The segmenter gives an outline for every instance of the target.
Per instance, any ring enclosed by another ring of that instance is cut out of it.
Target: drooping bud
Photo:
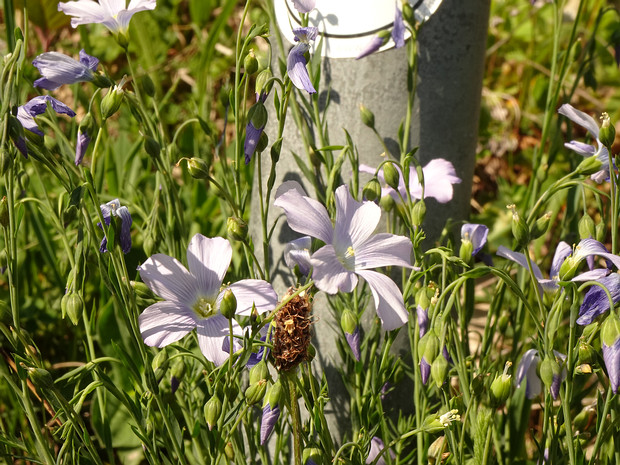
[[[26,367],[22,365],[26,370],[29,377],[35,386],[41,389],[52,390],[54,389],[54,382],[50,372],[42,368],[34,367]]]
[[[217,394],[214,394],[206,403],[204,407],[204,417],[210,432],[215,425],[220,417],[222,409],[222,403]]]
[[[6,196],[3,196],[0,200],[0,224],[3,228],[7,228],[9,225],[10,220],[9,215],[8,201]]]
[[[244,61],[244,66],[246,74],[251,75],[255,73],[258,69],[258,61],[256,58],[253,50],[250,50],[248,54],[245,56]]]
[[[154,84],[152,80],[148,74],[144,74],[140,80],[140,84],[141,88],[146,95],[152,98],[155,94],[155,88]]]
[[[512,387],[511,376],[508,371],[512,364],[509,360],[505,365],[503,373],[495,378],[491,385],[490,392],[491,404],[495,409],[503,405],[504,405],[510,394],[511,388]]]
[[[257,382],[251,385],[246,389],[245,393],[245,397],[248,405],[252,405],[259,402],[263,400],[266,390],[267,386],[267,382],[265,379],[261,379]]]
[[[254,128],[261,129],[265,127],[267,123],[268,119],[268,114],[264,104],[260,101],[259,101],[253,105],[248,112],[248,121],[251,122]]]
[[[429,447],[428,452],[428,460],[430,465],[440,464],[444,459],[444,452],[446,448],[446,441],[445,436],[442,435],[435,440]]]
[[[231,442],[229,440],[226,445],[224,449],[225,454],[229,461],[232,462],[235,458],[234,448]]]
[[[529,234],[529,229],[525,221],[519,215],[516,210],[516,205],[512,204],[507,206],[508,209],[512,211],[512,229],[513,235],[517,241],[519,246],[522,247],[526,246],[529,242],[530,239]]]
[[[379,203],[383,210],[387,212],[391,212],[395,206],[395,202],[391,195],[386,195],[382,197],[381,198]]]
[[[270,68],[266,68],[259,73],[256,78],[255,90],[257,94],[267,94],[270,92],[272,85],[272,80],[273,76],[272,72]]]
[[[265,361],[261,361],[255,365],[250,371],[249,377],[249,381],[250,385],[258,383],[261,381],[266,381],[269,376],[269,371]]]
[[[314,447],[310,448],[304,448],[302,455],[302,462],[304,465],[308,465],[312,464],[317,465],[321,465],[325,462],[322,459],[321,449]]]
[[[100,88],[108,88],[113,86],[115,82],[110,79],[110,78],[103,74],[99,73],[93,73],[93,77],[91,82],[96,86]]]
[[[473,250],[473,244],[469,238],[465,238],[461,240],[461,245],[459,251],[459,255],[460,259],[467,263],[471,261]]]
[[[224,292],[222,300],[220,304],[220,311],[222,315],[228,319],[233,319],[237,308],[237,300],[234,294],[230,288]]]
[[[437,387],[441,387],[445,382],[448,370],[448,362],[444,355],[440,353],[431,364],[431,377],[435,382]]]
[[[359,107],[360,113],[360,117],[363,124],[372,129],[374,129],[375,125],[375,118],[373,112],[368,109],[367,107],[360,103]]]
[[[364,198],[370,201],[374,201],[381,198],[382,189],[378,179],[374,177],[364,186],[363,190],[363,194]]]
[[[579,341],[578,356],[578,362],[581,364],[593,364],[596,360],[596,353],[593,347],[584,340],[583,339]]]
[[[595,224],[591,216],[586,213],[580,220],[578,224],[578,228],[580,239],[585,239],[592,238],[596,237],[596,230]]]
[[[384,178],[387,184],[397,191],[399,187],[400,175],[398,171],[392,162],[388,162],[383,165],[383,170]]]
[[[534,240],[542,236],[546,233],[549,226],[552,214],[551,212],[547,212],[537,220],[531,228],[530,239]]]
[[[599,139],[603,145],[605,145],[610,150],[615,140],[615,126],[611,122],[608,113],[604,112],[601,116],[601,120],[602,124],[599,133]]]
[[[206,161],[195,157],[193,157],[188,160],[188,170],[191,176],[196,179],[207,179],[209,176],[209,166]]]
[[[420,227],[424,221],[426,213],[426,206],[424,200],[420,199],[421,200],[416,201],[412,208],[412,223],[414,227]]]
[[[157,353],[153,359],[151,366],[154,372],[159,371],[163,371],[167,368],[168,362],[168,355],[165,347]]]
[[[247,223],[243,220],[237,217],[229,217],[227,220],[227,229],[228,237],[234,240],[242,242],[246,240],[248,231],[248,227]]]
[[[61,300],[61,308],[63,316],[67,315],[73,324],[76,325],[79,323],[80,319],[83,309],[84,304],[82,299],[78,293],[71,291],[63,296]]]
[[[540,363],[540,377],[544,384],[550,391],[554,400],[558,399],[561,377],[561,367],[554,357],[548,356]]]
[[[144,136],[144,146],[145,150],[149,156],[155,160],[159,157],[161,151],[161,147],[157,140],[149,135]]]

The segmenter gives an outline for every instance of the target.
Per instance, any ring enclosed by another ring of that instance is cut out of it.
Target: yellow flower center
[[[211,317],[217,313],[215,306],[215,302],[212,301],[201,296],[192,307],[195,313],[200,317],[204,319]]]

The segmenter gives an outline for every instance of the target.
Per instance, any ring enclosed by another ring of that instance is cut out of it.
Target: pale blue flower
[[[396,284],[389,277],[369,269],[387,266],[398,266],[411,267],[410,257],[413,243],[408,238],[387,233],[373,234],[378,225],[381,214],[381,208],[373,202],[356,202],[345,185],[338,187],[335,192],[336,210],[336,220],[333,226],[325,207],[321,203],[306,196],[300,185],[295,182],[290,181],[284,183],[277,191],[274,205],[283,208],[289,225],[294,231],[320,239],[326,244],[311,256],[311,264],[313,268],[313,278],[318,289],[331,294],[339,292],[352,292],[358,282],[358,276],[363,278],[369,286],[374,298],[376,310],[385,330],[393,330],[407,323],[408,317],[401,292]]]
[[[123,33],[127,31],[131,18],[135,13],[147,10],[153,10],[156,6],[156,0],[131,0],[127,7],[126,0],[78,0],[58,4],[58,10],[72,17],[71,22],[71,26],[75,28],[79,25],[98,23],[102,24],[115,33],[119,32]]]
[[[456,175],[456,171],[452,163],[444,159],[439,158],[432,160],[422,168],[424,179],[424,198],[434,198],[440,203],[446,203],[452,200],[454,191],[453,185],[461,183],[461,179]],[[399,187],[398,192],[386,185],[382,169],[377,173],[377,177],[382,184],[382,196],[389,195],[397,202],[402,202],[401,197],[406,200],[408,198],[404,178],[400,169],[396,165],[396,168],[399,173]],[[418,174],[416,168],[412,165],[409,169],[409,192],[412,199],[413,200],[422,198],[422,185],[418,178]],[[360,172],[374,174],[376,170],[370,166],[362,164],[359,168]]]
[[[472,245],[472,256],[475,256],[482,248],[486,243],[489,230],[487,226],[480,224],[473,224],[467,223],[462,226],[461,233],[461,237],[462,241],[470,241]]]
[[[586,293],[579,311],[579,316],[576,320],[577,324],[585,326],[591,324],[595,318],[609,310],[610,304],[607,295],[600,286],[594,285]],[[620,301],[620,275],[617,273],[613,273],[608,276],[598,279],[598,282],[607,288],[615,305]]]
[[[39,128],[34,117],[44,113],[47,109],[47,104],[50,103],[53,110],[59,114],[66,114],[71,117],[75,117],[75,112],[65,104],[48,95],[35,97],[25,104],[17,108],[17,119],[23,128],[33,133],[43,137],[44,133]],[[20,130],[20,134],[12,137],[15,144],[24,157],[28,157],[28,152],[26,142],[26,138],[22,135]]]
[[[585,128],[596,141],[596,145],[592,145],[573,140],[573,141],[563,144],[569,149],[585,157],[595,156],[602,164],[601,170],[591,175],[591,179],[598,183],[601,183],[609,179],[609,158],[607,148],[603,145],[599,139],[599,133],[600,129],[594,118],[587,114],[574,108],[569,104],[564,104],[559,108],[558,113],[565,116],[575,123]]]
[[[95,72],[99,63],[98,59],[89,55],[82,49],[79,53],[80,60],[78,61],[66,55],[56,52],[47,52],[40,55],[33,60],[33,64],[39,71],[43,77],[38,79],[34,82],[34,86],[49,90],[53,90],[64,84],[71,84],[79,82],[92,81],[96,76]]]
[[[227,360],[228,353],[222,349],[225,338],[231,335],[229,331],[229,320],[221,314],[219,308],[226,289],[232,290],[237,302],[236,315],[250,316],[254,312],[261,314],[274,309],[277,304],[277,296],[270,284],[262,280],[246,279],[222,288],[222,284],[232,258],[232,248],[228,240],[221,238],[209,238],[197,233],[190,241],[187,252],[189,271],[176,259],[163,254],[155,254],[138,268],[141,278],[153,292],[165,300],[156,303],[146,308],[139,318],[140,331],[144,341],[149,346],[162,347],[177,341],[196,328],[200,350],[207,359],[219,366]],[[242,335],[242,329],[236,321],[232,318],[233,335]]]
[[[293,5],[298,12],[303,13],[308,13],[315,8],[316,0],[293,0]]]
[[[317,93],[311,81],[306,65],[306,60],[304,55],[310,48],[310,42],[315,40],[318,34],[318,29],[315,27],[303,27],[292,30],[297,44],[290,50],[287,60],[287,73],[292,83],[300,90],[306,90],[309,94]]]
[[[120,218],[121,222],[120,234],[117,240],[119,241],[121,248],[124,253],[128,253],[132,247],[131,232],[132,218],[127,207],[121,205],[118,198],[100,206],[103,218],[106,226],[110,226],[113,216]],[[100,252],[104,253],[108,251],[107,246],[108,241],[106,236],[104,235],[100,245]],[[98,226],[103,230],[102,224],[98,222]]]

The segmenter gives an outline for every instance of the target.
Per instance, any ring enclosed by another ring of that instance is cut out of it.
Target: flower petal
[[[522,254],[511,250],[503,246],[499,246],[496,254],[501,257],[508,259],[518,264],[527,269],[528,269],[528,265],[526,257]],[[534,263],[532,263],[532,266],[535,277],[540,280],[544,278],[538,266]]]
[[[291,81],[299,90],[306,90],[309,94],[317,93],[310,79],[309,73],[306,67],[306,61],[304,54],[310,49],[307,43],[299,43],[292,48],[287,58],[287,73]]]
[[[351,292],[357,284],[358,279],[354,272],[347,270],[338,259],[332,245],[326,245],[313,254],[311,258],[311,262],[313,269],[313,279],[317,288],[330,294],[335,294],[339,291],[346,292]]]
[[[166,301],[158,302],[146,308],[139,317],[139,324],[141,335],[146,345],[157,347],[163,347],[179,340],[191,331],[196,325],[197,320],[192,310],[187,307],[174,302]]]
[[[254,307],[256,308],[256,313],[261,314],[273,310],[277,305],[278,301],[278,297],[271,284],[263,280],[253,279],[245,279],[232,284],[228,288],[232,290],[237,302],[237,308],[235,313],[239,315],[250,316]],[[218,297],[218,306],[224,294],[223,290]]]
[[[76,148],[76,152],[75,161],[76,166],[80,164],[86,152],[90,142],[91,138],[87,132],[82,132],[82,130],[78,129]]]
[[[408,314],[405,308],[402,293],[392,279],[380,273],[367,270],[362,270],[357,273],[366,280],[372,292],[375,303],[375,308],[385,330],[392,330],[400,327],[407,323],[408,319]]]
[[[97,2],[89,0],[81,0],[77,1],[73,1],[58,4],[58,10],[70,16],[73,16],[71,20],[71,26],[75,29],[78,25],[96,23],[100,23],[104,21],[106,17],[106,13],[103,7]]]
[[[289,242],[285,245],[283,253],[284,260],[287,266],[292,269],[297,265],[299,267],[299,271],[305,276],[307,276],[311,268],[311,262],[310,251],[312,240],[310,236],[304,236]]]
[[[296,10],[301,13],[308,13],[315,8],[316,0],[293,0],[293,5]]]
[[[229,320],[219,313],[209,318],[197,321],[197,331],[199,346],[202,353],[206,358],[217,366],[221,366],[228,358],[228,353],[222,349],[224,340],[230,335],[229,328]],[[241,335],[241,329],[233,318],[233,334]]]
[[[536,372],[537,365],[539,361],[538,353],[536,349],[529,349],[523,356],[518,366],[515,381],[517,387],[518,389],[525,378],[526,382],[526,395],[528,399],[532,399],[539,395],[542,391],[542,386],[541,381]]]
[[[402,12],[400,8],[396,5],[395,11],[395,15],[394,24],[393,28],[391,32],[391,36],[395,44],[395,48],[402,48],[405,44],[405,27]]]
[[[125,254],[129,252],[132,246],[131,233],[132,218],[127,207],[123,206],[118,208],[115,213],[121,220],[120,242],[121,248]]]
[[[591,324],[595,318],[604,313],[610,308],[609,299],[603,289],[595,285],[589,289],[585,296],[579,311],[579,316],[576,320],[577,324],[585,326]],[[610,293],[615,305],[620,299],[620,275],[617,273],[613,273],[608,276],[599,279],[599,282],[605,286]]]
[[[608,345],[602,342],[602,349],[604,361],[611,384],[612,392],[617,393],[620,386],[620,337],[613,344],[612,346],[606,346]]]
[[[424,177],[424,197],[427,198],[431,197],[436,199],[440,203],[446,203],[453,199],[453,184],[461,183],[461,179],[456,175],[456,171],[452,163],[447,160],[440,158],[432,160],[425,166],[422,169]],[[422,194],[422,186],[418,179],[417,172],[413,165],[410,169],[410,193],[413,198],[420,199]]]
[[[373,236],[361,245],[354,247],[355,253],[355,270],[361,270],[389,266],[396,266],[411,267],[411,262],[412,244],[410,239],[406,237],[385,233],[381,233]]]
[[[381,216],[381,208],[376,204],[372,202],[359,203],[351,195],[346,185],[342,185],[336,189],[335,195],[336,209],[336,218],[334,231],[333,246],[337,253],[343,253],[351,246],[357,254],[357,248],[362,246],[367,239],[372,235],[378,224]]]
[[[550,273],[550,278],[554,279],[559,276],[560,267],[567,257],[571,255],[572,251],[572,247],[568,243],[561,241],[556,248],[552,262]]]
[[[79,60],[81,64],[85,66],[89,69],[94,72],[98,66],[99,62],[99,59],[86,53],[84,49],[80,50],[79,55],[80,59]]]
[[[467,240],[471,241],[473,249],[472,256],[475,256],[482,248],[486,244],[487,240],[488,232],[489,231],[487,226],[480,224],[473,224],[467,223],[463,225],[461,231],[461,236],[463,240]]]
[[[219,292],[222,283],[231,261],[232,255],[232,248],[228,240],[220,237],[208,238],[200,234],[195,234],[190,241],[187,251],[187,260],[189,269],[191,273],[196,279],[201,291],[207,295],[215,297]]]
[[[593,255],[600,256],[613,263],[616,267],[620,269],[620,256],[609,253],[605,246],[597,240],[591,238],[587,238],[580,241],[576,247],[573,259],[577,261],[581,261],[587,257]]]
[[[325,208],[321,203],[304,195],[299,192],[300,187],[298,183],[292,182],[286,182],[277,190],[274,205],[282,208],[285,212],[289,226],[296,232],[318,238],[327,244],[331,244],[333,235],[333,229],[331,221]]]
[[[358,60],[370,55],[374,53],[380,49],[384,44],[386,42],[386,38],[382,37],[376,34],[369,42],[365,48],[360,52],[356,58]]]
[[[597,151],[597,148],[595,146],[577,141],[576,140],[564,144],[565,147],[573,151],[582,156],[586,157],[594,155]]]
[[[572,105],[568,104],[564,104],[558,109],[558,113],[565,116],[575,123],[579,125],[588,130],[589,133],[594,137],[598,139],[599,131],[599,127],[595,120],[589,115],[579,110],[575,109]]]
[[[194,304],[199,290],[198,283],[195,277],[176,259],[163,254],[155,254],[145,261],[138,269],[141,278],[146,285],[157,295],[165,299],[181,305],[190,306]]]
[[[269,402],[263,407],[263,413],[261,421],[260,434],[260,444],[263,445],[265,444],[272,432],[280,416],[280,409],[277,405],[272,408]]]

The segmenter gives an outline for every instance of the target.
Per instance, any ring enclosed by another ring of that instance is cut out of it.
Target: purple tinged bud
[[[431,366],[426,360],[423,356],[420,362],[420,369],[422,382],[426,385],[430,375],[431,370]]]
[[[121,206],[118,198],[100,206],[103,218],[107,226],[110,226],[113,216],[120,218],[120,229],[117,236],[116,236],[122,250],[125,254],[129,252],[132,246],[131,233],[132,218],[127,207]],[[107,237],[105,235],[100,244],[100,252],[104,253],[108,251],[107,247],[108,241]],[[98,226],[103,230],[102,224],[98,222]]]
[[[78,129],[77,138],[76,150],[75,163],[76,166],[80,164],[92,138],[87,134],[89,133],[84,132],[80,129]]]
[[[428,329],[429,320],[428,313],[428,309],[424,309],[419,304],[416,309],[417,319],[419,327],[419,337],[422,338],[426,333]]]
[[[620,386],[620,319],[615,312],[611,312],[601,326],[600,336],[602,347],[603,357],[613,392],[617,393]]]
[[[391,36],[395,44],[395,48],[402,48],[405,44],[405,27],[403,19],[403,15],[401,9],[397,6],[395,10],[395,14],[394,25],[391,34]]]
[[[263,409],[263,414],[261,422],[260,435],[260,445],[264,445],[273,431],[274,428],[279,418],[280,414],[280,408],[276,405],[273,409],[268,402]]]
[[[180,381],[176,376],[172,376],[170,380],[171,388],[171,393],[174,394],[180,385]]]
[[[345,333],[345,337],[349,346],[350,347],[356,361],[359,361],[361,356],[360,347],[360,331],[359,327],[356,327],[353,333]]]
[[[472,256],[474,256],[483,248],[487,241],[488,232],[489,230],[487,226],[480,224],[468,224],[463,224],[461,231],[461,236],[463,241],[470,241],[472,245]]]
[[[387,41],[389,36],[389,32],[383,31],[378,34],[372,38],[368,44],[356,58],[358,60],[370,55],[378,51]]]

